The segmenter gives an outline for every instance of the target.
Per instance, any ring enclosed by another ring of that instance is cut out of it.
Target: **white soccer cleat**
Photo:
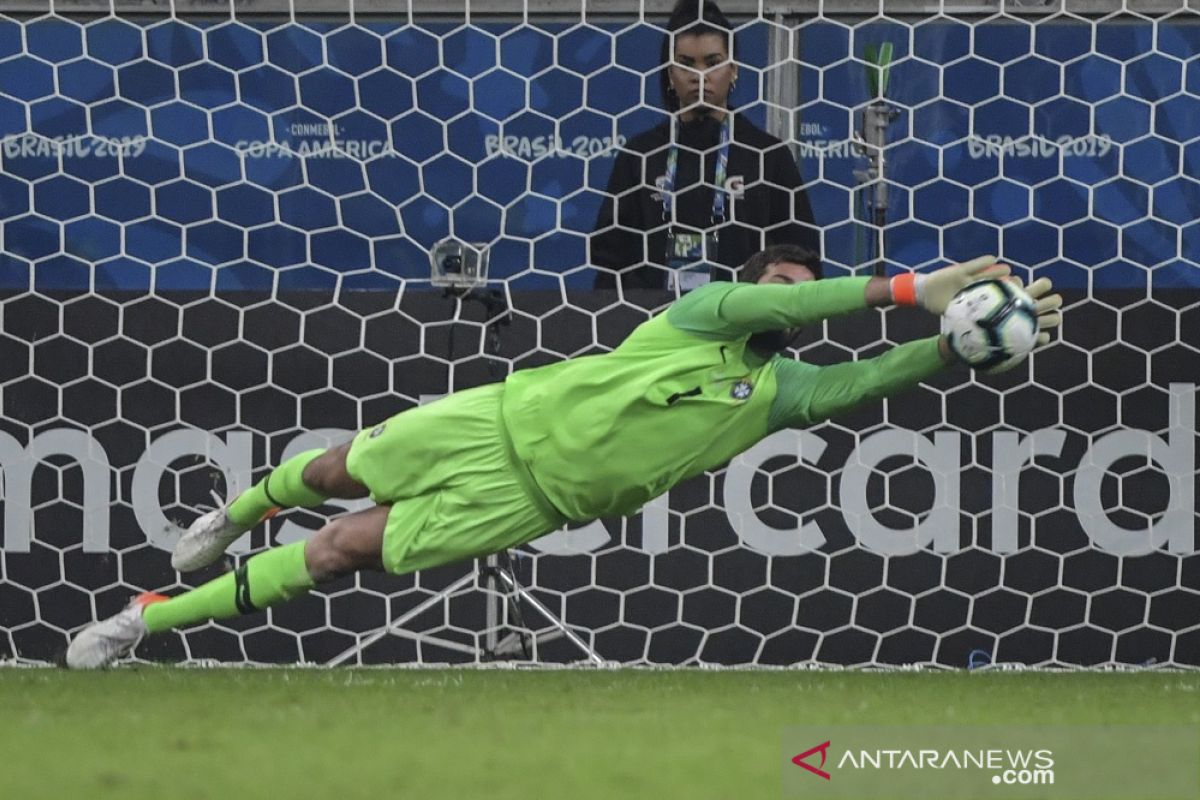
[[[86,627],[71,641],[66,654],[66,667],[73,669],[97,669],[109,666],[128,653],[148,632],[143,619],[145,606],[170,599],[165,596],[148,592],[135,597],[126,608],[114,616]]]
[[[193,522],[179,540],[172,553],[171,564],[174,569],[181,572],[197,570],[216,561],[234,541],[246,532],[250,528],[238,525],[229,518],[226,507],[221,507],[202,515]]]

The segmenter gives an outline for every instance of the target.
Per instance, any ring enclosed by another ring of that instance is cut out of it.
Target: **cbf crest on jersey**
[[[753,389],[752,384],[748,381],[744,380],[740,380],[733,385],[731,391],[731,395],[734,399],[741,400],[745,400],[751,396]]]

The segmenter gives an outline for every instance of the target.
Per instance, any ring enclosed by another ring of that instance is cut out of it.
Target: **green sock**
[[[302,479],[303,470],[314,459],[326,451],[319,449],[314,449],[299,454],[288,459],[269,473],[265,478],[237,497],[231,504],[228,511],[230,519],[238,525],[249,528],[255,526],[274,510],[284,508],[320,506],[327,498],[306,486]]]
[[[252,557],[236,570],[171,599],[146,606],[143,618],[149,632],[154,633],[190,625],[211,619],[222,619],[266,608],[305,593],[316,584],[307,571],[304,552],[305,542],[301,541],[268,550]]]

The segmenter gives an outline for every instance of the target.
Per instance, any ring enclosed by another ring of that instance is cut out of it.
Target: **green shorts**
[[[383,564],[389,573],[403,574],[512,548],[561,527],[565,521],[541,494],[513,452],[501,419],[500,405],[504,384],[493,384],[453,394],[429,404],[408,410],[355,435],[345,463],[350,475],[369,489],[376,504],[390,505],[383,545]]]

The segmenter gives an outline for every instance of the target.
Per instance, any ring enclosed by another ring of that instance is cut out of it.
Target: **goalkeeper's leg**
[[[351,477],[346,470],[346,458],[350,447],[348,443],[328,450],[310,450],[286,460],[265,477],[226,506],[216,509],[197,518],[182,536],[172,552],[172,566],[178,571],[191,571],[208,565],[217,560],[235,540],[261,522],[283,509],[298,507],[318,507],[330,498],[353,499],[368,496],[367,488]]]
[[[201,622],[255,612],[297,597],[318,584],[363,569],[383,570],[382,549],[390,506],[378,506],[338,518],[325,525],[311,540],[274,548],[249,558],[241,567],[183,594],[171,598],[152,594],[141,595],[119,614],[83,629],[71,642],[66,658],[68,668],[96,668],[108,666],[130,651],[145,635],[193,625]]]

